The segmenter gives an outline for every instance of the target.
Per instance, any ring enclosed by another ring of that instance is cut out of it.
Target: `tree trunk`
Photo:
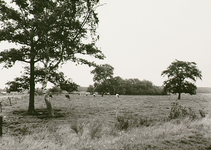
[[[34,71],[34,64],[35,64],[34,60],[34,56],[31,56],[30,67],[30,88],[29,101],[28,114],[29,114],[31,115],[36,114],[34,102],[34,98],[35,86]]]
[[[182,99],[181,98],[182,87],[181,83],[182,85],[182,78],[180,76],[179,85],[179,94],[178,92],[179,96],[178,94],[178,100]]]
[[[48,96],[49,95],[45,94],[45,99],[44,97],[45,101],[47,107],[48,113],[50,117],[54,117],[54,113],[50,100],[49,101]]]
[[[47,92],[47,88],[46,90],[47,86],[48,80],[50,74],[48,70],[48,68],[47,63],[48,65],[47,61],[45,65],[44,63],[45,71],[46,74],[44,80],[42,84],[42,88],[45,92],[44,98],[46,105],[48,113],[50,117],[54,117],[55,116],[54,113],[51,102],[50,101],[49,96]]]
[[[177,93],[180,94],[178,96],[178,100],[182,99],[181,98],[181,93]]]

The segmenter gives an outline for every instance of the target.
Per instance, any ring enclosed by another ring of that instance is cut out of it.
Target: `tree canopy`
[[[26,63],[29,69],[30,96],[29,103],[28,113],[31,114],[35,112],[34,103],[35,78],[40,78],[39,82],[43,83],[43,87],[46,87],[48,81],[55,79],[60,73],[57,71],[60,65],[61,65],[67,61],[71,61],[80,64],[86,64],[91,66],[96,64],[87,60],[80,56],[84,55],[88,55],[98,59],[102,59],[105,57],[101,51],[97,48],[95,44],[99,37],[96,31],[99,21],[96,11],[96,9],[99,5],[99,0],[92,1],[90,0],[46,0],[42,1],[38,0],[12,0],[12,6],[8,5],[5,0],[0,0],[0,41],[6,41],[17,44],[19,48],[13,48],[6,50],[0,52],[0,63],[4,63],[4,68],[10,68],[18,61]]]
[[[188,93],[192,95],[192,94],[196,94],[196,90],[197,88],[194,84],[198,78],[201,79],[202,79],[202,75],[200,70],[197,68],[197,64],[194,62],[189,62],[176,60],[170,64],[167,69],[163,71],[161,75],[163,76],[167,76],[168,78],[168,80],[164,81],[164,87],[165,91],[176,94],[177,93],[179,94],[178,97],[179,100],[181,97],[181,93]]]
[[[131,95],[158,95],[165,94],[164,92],[163,94],[163,89],[159,87],[153,85],[152,82],[151,82],[147,80],[140,81],[140,80],[136,78],[132,79],[123,79],[119,76],[115,77],[113,77],[114,72],[113,74],[114,69],[111,65],[107,64],[103,64],[103,65],[98,66],[93,70],[90,72],[95,75],[94,76],[93,79],[95,83],[94,84],[94,91],[97,92],[103,96],[104,94],[108,93],[114,95],[112,94]]]
[[[103,65],[99,65],[95,67],[95,69],[90,72],[93,74],[94,74],[93,80],[95,83],[94,82],[95,91],[99,93],[103,96],[106,93],[108,93],[108,89],[110,84],[109,81],[113,76],[113,72],[114,68],[111,65],[107,64],[101,64]]]

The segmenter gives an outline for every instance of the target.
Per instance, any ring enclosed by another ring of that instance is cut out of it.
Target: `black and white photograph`
[[[211,0],[59,0],[0,0],[0,150],[80,150],[84,149],[91,150],[114,150],[118,149],[131,150],[211,150],[211,5]]]

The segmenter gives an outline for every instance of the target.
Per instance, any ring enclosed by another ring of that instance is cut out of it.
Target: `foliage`
[[[100,84],[95,83],[95,87],[96,87],[95,91],[100,93],[101,92],[103,91],[103,93],[110,93],[111,95],[118,94],[116,93],[123,95],[164,95],[166,94],[161,87],[154,86],[151,81],[145,80],[141,81],[138,79],[137,78],[133,79],[125,79],[125,80],[118,76],[117,77],[111,78],[106,80]]]
[[[13,80],[15,81],[9,81],[5,84],[9,87],[6,87],[8,93],[9,92],[13,92],[15,91],[20,92],[24,90],[29,89],[29,78],[27,76],[23,76],[21,77],[17,77]]]
[[[4,0],[0,0],[0,41],[6,41],[17,44],[19,48],[13,48],[6,50],[0,52],[0,63],[4,63],[4,68],[10,68],[18,61],[23,62],[27,65],[29,69],[28,71],[30,87],[30,96],[28,113],[34,113],[34,103],[35,77],[40,77],[38,81],[42,83],[44,88],[47,86],[47,82],[57,77],[57,71],[58,67],[67,61],[72,61],[79,64],[86,64],[92,66],[96,64],[80,57],[83,55],[93,56],[98,59],[102,59],[105,57],[102,53],[95,45],[95,44],[99,37],[96,31],[99,21],[96,11],[99,1],[87,1],[83,0],[79,1],[61,0],[47,0],[42,2],[35,0],[13,0],[10,7]]]
[[[166,94],[163,90],[162,88],[154,86],[152,83],[152,82],[146,80],[140,81],[140,80],[136,78],[132,79],[123,79],[119,76],[115,77],[113,77],[113,73],[114,69],[113,67],[107,64],[102,64],[104,65],[96,66],[96,68],[90,72],[93,74],[94,74],[93,81],[95,82],[94,85],[94,91],[97,92],[103,96],[104,94],[109,93],[113,95],[119,93],[117,94],[126,95],[162,95]]]
[[[104,65],[99,65],[95,67],[95,69],[90,72],[93,74],[94,74],[93,81],[97,83],[101,83],[107,80],[108,79],[112,78],[113,74],[113,72],[114,68],[110,65],[108,64],[102,64]]]
[[[94,74],[93,80],[95,83],[94,82],[95,91],[99,93],[103,96],[106,93],[108,93],[108,89],[110,84],[109,79],[111,79],[113,76],[113,72],[114,68],[111,65],[107,64],[102,64],[104,65],[99,65],[95,67],[95,69],[90,72],[93,74]]]
[[[127,86],[125,82],[126,81],[121,78],[122,77],[116,76],[118,77],[114,77],[110,79],[109,79],[108,83],[110,83],[108,90],[109,93],[113,95],[118,93],[119,94],[123,95],[124,93],[125,95],[126,89],[125,87]]]
[[[66,90],[64,91],[70,92],[77,91],[79,86],[79,85],[76,84],[76,83],[68,81],[68,80],[65,81],[60,83],[60,86],[61,90]]]
[[[177,61],[172,62],[171,65],[169,65],[167,69],[163,71],[161,75],[163,76],[167,76],[168,78],[168,80],[164,81],[164,89],[166,92],[175,93],[173,94],[178,93],[178,99],[182,98],[181,97],[181,93],[188,93],[192,95],[192,94],[196,94],[196,91],[197,87],[190,81],[196,82],[196,80],[197,78],[202,79],[201,71],[199,70],[198,69],[195,62],[188,62],[176,60]]]
[[[188,117],[193,120],[194,119],[198,118],[197,117],[194,111],[191,107],[188,108],[179,104],[178,102],[174,102],[170,112],[169,119],[185,118]]]
[[[48,92],[55,94],[61,94],[62,92],[62,91],[59,87],[55,86],[54,86],[48,90],[50,91]]]
[[[91,93],[89,94],[94,94],[94,86],[93,85],[89,85],[88,89],[87,87],[87,92]]]
[[[138,127],[143,126],[148,126],[152,125],[152,120],[146,117],[140,116],[136,116],[130,113],[125,113],[122,115],[118,115],[116,119],[117,119],[117,122],[115,124],[115,128],[119,130],[126,130],[130,128]]]
[[[125,90],[125,94],[128,95],[159,95],[164,94],[162,88],[161,88],[154,86],[152,82],[147,80],[140,81],[139,79],[126,79],[125,84],[126,85]]]

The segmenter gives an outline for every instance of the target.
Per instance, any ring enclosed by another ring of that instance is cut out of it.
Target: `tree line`
[[[122,79],[122,78],[118,76],[107,80],[101,84],[98,84],[90,85],[86,91],[92,93],[97,92],[103,96],[105,94],[109,94],[113,95],[117,94],[126,95],[164,95],[167,93],[165,92],[164,92],[163,88],[158,86],[152,85],[154,84],[150,81],[146,80],[142,80],[142,81],[136,78],[130,79]]]
[[[119,76],[115,77],[113,77],[114,72],[113,74],[114,69],[111,65],[107,64],[97,66],[93,71],[92,69],[91,73],[94,74],[93,81],[95,82],[94,85],[90,85],[87,90],[87,92],[91,92],[92,93],[96,92],[102,95],[102,96],[105,94],[118,94],[116,93],[123,95],[162,95],[166,94],[163,90],[163,88],[161,87],[156,86],[150,81],[146,80],[142,80],[142,81],[136,78],[132,79],[124,79]]]
[[[107,93],[111,94],[134,95],[165,95],[169,93],[177,94],[178,92],[178,99],[181,99],[181,94],[183,93],[187,93],[191,95],[196,94],[196,90],[197,88],[195,84],[194,83],[198,79],[202,79],[202,75],[201,71],[197,68],[197,66],[195,62],[189,62],[176,60],[170,64],[161,74],[161,76],[166,76],[169,78],[163,82],[163,88],[161,87],[156,86],[150,81],[144,80],[140,81],[140,80],[136,78],[134,79],[122,79],[121,77],[117,76],[118,77],[113,77],[114,72],[113,74],[114,69],[111,65],[107,64],[99,65],[93,70],[90,72],[95,76],[93,77],[94,85],[89,86],[87,91],[93,93],[93,92],[97,92],[103,96],[103,95]]]

